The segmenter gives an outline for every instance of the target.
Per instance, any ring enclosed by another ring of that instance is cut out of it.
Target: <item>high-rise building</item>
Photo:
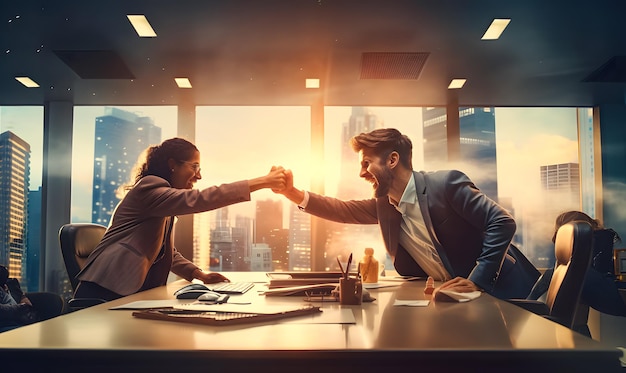
[[[495,201],[498,201],[496,145],[495,140],[495,112],[493,107],[459,108],[460,144],[460,158],[464,162],[460,164],[455,164],[454,168],[459,168],[467,174],[481,191]],[[447,115],[445,107],[426,107],[422,109],[423,129],[424,169],[429,170],[446,169],[450,168],[447,150]]]
[[[337,198],[343,199],[366,198],[371,197],[371,191],[361,183],[356,183],[353,181],[358,180],[359,162],[358,154],[354,152],[349,143],[351,138],[361,133],[366,133],[383,127],[383,122],[371,109],[364,107],[353,107],[348,122],[344,122],[342,125],[341,142],[341,159],[339,181],[337,192]]]
[[[256,202],[255,222],[254,239],[253,243],[265,243],[271,248],[273,264],[274,266],[273,270],[286,270],[289,265],[287,237],[287,233],[282,233],[283,219],[283,205],[281,200],[274,200],[269,199],[265,200],[260,200]]]
[[[138,157],[147,147],[161,142],[161,128],[156,126],[151,118],[142,116],[115,108],[105,108],[105,115],[96,118],[95,131],[94,162],[92,209],[92,222],[104,225],[108,225],[113,212],[119,200],[116,194],[119,187],[130,182],[132,169],[138,161]]]
[[[289,237],[288,241],[289,249],[289,271],[307,271],[311,270],[311,216],[301,210],[294,204],[290,204],[289,217]]]
[[[224,207],[215,211],[215,224],[210,233],[210,271],[236,271],[237,253],[233,245],[233,240],[231,228],[229,220],[229,212],[228,207]]]
[[[535,212],[523,214],[523,219],[518,219],[518,227],[521,226],[524,233],[524,248],[526,254],[536,267],[549,268],[554,265],[554,247],[551,239],[554,232],[554,222],[559,214],[568,210],[579,210],[580,202],[580,172],[578,163],[564,163],[540,166],[540,177],[542,189],[542,195],[537,197],[543,207]],[[546,217],[550,217],[550,223],[531,230],[526,228],[526,223],[540,221]]]
[[[41,225],[42,189],[41,186],[36,190],[29,190],[28,207],[27,234],[26,247],[26,265],[22,267],[25,268],[25,275],[21,284],[24,291],[34,292],[39,290],[39,286],[41,255]]]
[[[360,180],[359,173],[359,158],[349,144],[351,138],[361,133],[365,133],[383,127],[384,121],[376,115],[374,111],[366,107],[353,107],[348,121],[342,124],[341,145],[341,162],[337,193],[337,198],[346,200],[372,198],[372,189],[368,187],[366,183]],[[361,255],[365,247],[375,247],[379,253],[384,251],[379,227],[375,225],[345,224],[327,221],[325,225],[328,235],[325,249],[326,267],[330,270],[339,270],[336,258],[341,257],[345,261],[350,254]]]
[[[580,192],[580,172],[578,163],[565,163],[561,164],[546,165],[540,167],[542,188],[547,191],[559,191],[569,201],[574,200],[578,201]]]
[[[25,141],[10,131],[0,133],[0,212],[0,260],[0,264],[8,268],[10,277],[17,278],[21,283],[23,279],[23,269],[25,250],[25,244],[27,236],[27,211],[24,207],[28,205],[28,191],[30,179],[30,145]]]

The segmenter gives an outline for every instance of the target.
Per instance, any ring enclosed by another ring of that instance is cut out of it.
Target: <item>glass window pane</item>
[[[203,178],[196,186],[202,188],[266,175],[273,166],[282,166],[293,171],[296,186],[307,189],[310,184],[311,164],[310,107],[256,107],[213,106],[196,108],[196,142],[201,152]],[[310,266],[310,218],[282,196],[267,190],[252,192],[252,200],[194,216],[194,262],[202,268],[214,271],[269,271],[308,270]]]
[[[500,203],[511,210],[517,223],[517,231],[513,241],[537,267],[546,268],[554,266],[554,248],[551,240],[554,230],[554,221],[558,214],[567,210],[581,210],[580,193],[577,108],[495,108],[498,168],[498,192]]]
[[[177,132],[177,106],[150,106],[140,107],[122,106],[118,107],[82,106],[74,108],[72,155],[71,222],[90,222],[104,225],[108,225],[112,213],[119,200],[115,192],[120,186],[131,181],[131,172],[143,150],[153,144],[157,144],[168,138],[175,137]],[[70,298],[72,292],[70,282],[66,279],[56,292]]]
[[[0,264],[9,269],[9,276],[18,279],[24,291],[39,291],[41,247],[41,221],[43,142],[43,106],[24,106],[10,107],[0,107],[0,212]]]

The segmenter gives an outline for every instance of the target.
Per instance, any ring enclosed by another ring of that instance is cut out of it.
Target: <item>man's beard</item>
[[[375,175],[377,181],[377,185],[375,186],[374,193],[375,198],[379,198],[388,195],[394,176],[392,170],[387,167],[383,167],[380,174]]]

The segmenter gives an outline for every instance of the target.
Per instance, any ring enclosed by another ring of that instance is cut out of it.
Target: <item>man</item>
[[[36,316],[31,302],[23,293],[16,280],[13,281],[13,289],[10,289],[8,283],[10,281],[8,269],[4,266],[0,265],[0,332],[12,329],[22,325],[28,324],[36,321]],[[15,293],[12,297],[11,290]]]
[[[289,171],[286,187],[276,191],[298,205],[302,210],[322,218],[339,222],[355,224],[379,224],[387,250],[399,275],[431,276],[436,280],[445,282],[438,288],[461,292],[484,291],[500,298],[525,298],[539,276],[538,272],[519,251],[509,244],[517,228],[514,219],[501,207],[478,190],[471,180],[460,171],[414,172],[412,168],[412,144],[409,138],[393,128],[384,128],[354,136],[350,142],[352,149],[359,153],[361,168],[360,177],[372,184],[374,191],[374,199],[344,201],[296,189],[293,184],[293,176]]]

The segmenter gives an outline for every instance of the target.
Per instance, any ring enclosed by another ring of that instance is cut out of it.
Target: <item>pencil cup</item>
[[[362,302],[362,284],[360,280],[355,278],[340,278],[339,283],[339,298],[340,304],[345,305],[360,305]]]

